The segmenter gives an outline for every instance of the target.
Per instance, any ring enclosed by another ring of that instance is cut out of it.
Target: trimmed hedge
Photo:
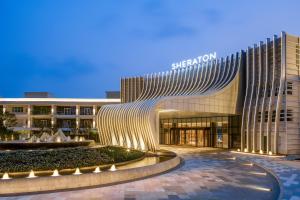
[[[87,141],[82,141],[74,142],[76,141],[64,142],[13,142],[15,141],[9,142],[0,142],[0,149],[6,150],[7,149],[12,150],[31,149],[40,149],[59,148],[76,147],[83,146],[87,146],[91,144],[92,140],[85,140]]]
[[[9,172],[27,172],[31,170],[45,170],[64,169],[80,167],[84,167],[123,162],[136,159],[144,156],[144,152],[136,150],[132,150],[128,153],[125,148],[120,147],[106,146],[108,147],[91,148],[85,147],[67,148],[48,150],[40,150],[28,151],[24,150],[5,152],[0,152],[0,173]]]

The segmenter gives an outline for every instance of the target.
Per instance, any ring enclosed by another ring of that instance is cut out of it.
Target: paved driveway
[[[145,179],[127,183],[111,186],[80,190],[42,194],[14,197],[9,197],[4,199],[21,199],[25,200],[56,199],[103,199],[107,200],[114,199],[124,199],[128,200],[139,199],[147,199],[151,200],[158,199],[170,199],[174,200],[183,199],[224,199],[228,200],[233,199],[235,200],[240,199],[277,199],[279,191],[278,185],[274,177],[267,173],[261,168],[249,165],[247,161],[234,160],[230,155],[222,154],[217,150],[209,148],[175,147],[162,147],[164,148],[175,152],[185,160],[182,166],[168,173]]]

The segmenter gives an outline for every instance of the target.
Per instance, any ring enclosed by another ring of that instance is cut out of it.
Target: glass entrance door
[[[196,146],[197,145],[196,140],[196,130],[194,129],[188,129],[185,131],[186,137],[186,145]]]
[[[173,129],[166,130],[166,131],[163,138],[164,142],[164,144],[185,145],[197,146],[202,147],[213,147],[214,141],[213,134],[212,134],[210,129],[208,128],[195,129],[177,128],[171,128]]]

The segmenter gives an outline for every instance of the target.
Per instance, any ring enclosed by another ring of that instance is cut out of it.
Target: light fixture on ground
[[[12,179],[8,176],[10,175],[6,172],[5,172],[2,178],[4,180]]]
[[[259,186],[251,185],[245,185],[245,187],[258,190],[269,192],[273,190],[271,188],[267,188]]]
[[[116,171],[116,168],[114,164],[113,164],[109,170],[112,171]]]
[[[55,177],[60,176],[60,175],[57,169],[56,168],[51,176]]]
[[[258,153],[263,154],[263,150],[259,150],[261,151]]]
[[[97,166],[93,172],[94,173],[100,173],[101,171],[99,165],[98,168]]]
[[[255,175],[266,176],[267,174],[268,173],[262,172],[251,171],[248,173]]]
[[[79,168],[77,167],[74,173],[72,174],[75,175],[81,175],[83,173],[81,173]]]
[[[36,178],[38,176],[35,175],[33,170],[31,170],[28,177],[26,178]]]
[[[236,157],[232,157],[230,158],[226,158],[229,160],[236,160]]]
[[[248,166],[253,166],[253,163],[244,163],[246,164],[242,164]]]

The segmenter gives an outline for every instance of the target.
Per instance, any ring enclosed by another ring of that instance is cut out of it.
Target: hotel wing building
[[[300,153],[299,104],[299,38],[282,32],[280,35],[254,45],[245,50],[229,56],[225,58],[215,59],[205,63],[169,71],[151,74],[144,76],[121,79],[121,96],[122,104],[102,106],[98,113],[96,122],[99,132],[101,144],[110,144],[155,151],[159,148],[159,144],[168,144],[217,147],[226,148],[239,148],[243,151],[257,153],[288,154]]]
[[[42,95],[36,92],[32,92],[33,96],[22,98],[0,98],[0,112],[9,112],[15,114],[16,118],[16,125],[10,128],[16,131],[22,131],[24,130],[33,132],[37,131],[38,133],[43,128],[50,129],[54,127],[61,128],[65,132],[70,132],[74,129],[83,130],[96,128],[96,114],[100,107],[106,104],[113,104],[120,103],[120,98],[94,99],[64,98],[54,98]]]

